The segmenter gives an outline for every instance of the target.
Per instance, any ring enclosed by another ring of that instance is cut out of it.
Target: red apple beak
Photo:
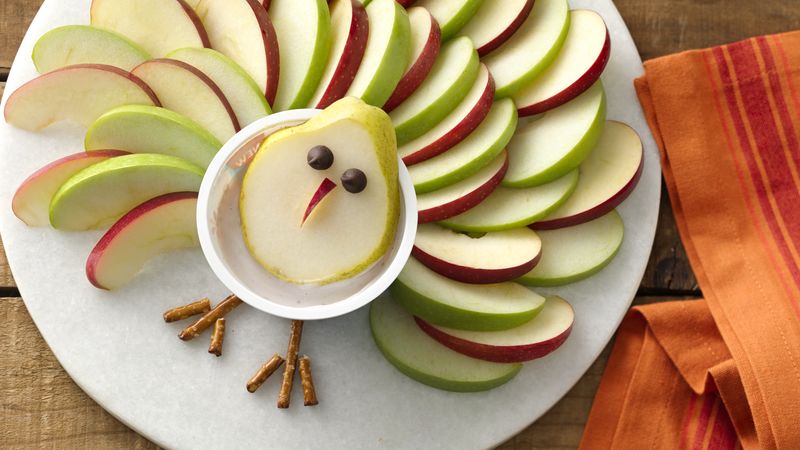
[[[326,177],[321,183],[313,195],[309,203],[308,204],[301,222],[301,226],[302,226],[315,208],[319,205],[326,195],[330,193],[338,185],[334,182]]]

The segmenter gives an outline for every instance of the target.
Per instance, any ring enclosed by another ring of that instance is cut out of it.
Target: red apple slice
[[[546,301],[542,311],[530,321],[518,327],[507,330],[490,332],[482,332],[459,330],[433,325],[415,317],[418,326],[430,336],[443,345],[461,354],[486,361],[506,363],[530,361],[545,356],[560,347],[566,340],[571,332],[574,319],[574,311],[569,303],[557,296],[549,296]]]
[[[148,260],[157,255],[170,250],[194,247],[198,245],[198,241],[195,214],[197,199],[197,192],[179,192],[162,195],[142,203],[120,218],[102,237],[91,252],[86,263],[86,276],[92,284],[101,289],[115,289],[128,283],[141,269]]]
[[[226,0],[199,0],[195,8],[207,31],[211,45],[214,49],[227,56],[242,67],[254,80],[271,105],[274,101],[277,90],[280,68],[278,43],[276,33],[266,9],[255,0],[230,1]]]
[[[399,4],[405,7],[408,7],[412,5],[416,0],[397,0]]]
[[[534,5],[534,0],[504,0],[500,2],[484,1],[475,15],[458,34],[471,38],[480,56],[484,56],[508,40],[526,20]]]
[[[91,25],[116,32],[129,38],[141,46],[153,57],[162,57],[175,49],[187,47],[210,47],[208,36],[201,21],[191,6],[183,0],[92,0],[90,11]]]
[[[398,147],[398,153],[406,165],[413,165],[443,153],[465,139],[471,132],[477,128],[488,114],[493,102],[494,90],[493,80],[486,66],[481,63],[478,75],[471,89],[457,107],[442,121],[433,128],[421,136]]]
[[[144,81],[128,72],[113,66],[97,64],[81,64],[64,67],[44,74],[22,85],[8,97],[4,112],[6,122],[14,126],[28,130],[35,131],[62,120],[69,120],[88,126],[103,113],[113,108],[128,104],[137,104],[161,106],[154,92]]]
[[[537,263],[541,255],[542,243],[536,233],[525,227],[473,236],[453,231],[434,224],[419,225],[412,253],[415,258],[432,270],[451,279],[467,283],[480,284],[499,283],[516,279],[531,270]]]
[[[309,202],[302,218],[301,225],[304,224],[313,211],[325,197],[328,194],[337,187],[336,183],[326,177],[321,183],[313,195]]]
[[[446,41],[455,36],[476,13],[483,1],[484,0],[419,0],[416,4],[427,9],[440,25],[442,33],[442,39]]]
[[[145,62],[133,69],[132,73],[141,78],[156,92],[164,107],[184,115],[208,130],[221,142],[225,142],[241,128],[232,107],[220,89],[210,78],[195,67],[181,61],[170,59],[154,59]]]
[[[410,23],[412,52],[409,65],[394,91],[383,107],[386,112],[390,112],[412,94],[423,82],[432,68],[440,50],[441,42],[441,32],[437,22],[425,8],[415,7],[407,10]]]
[[[580,224],[604,215],[620,204],[632,192],[641,176],[643,168],[643,150],[641,141],[637,133],[628,125],[615,121],[608,121],[596,147],[579,168],[580,178],[573,194],[565,203],[541,220],[531,225],[533,229],[545,230]]]
[[[456,183],[434,191],[418,195],[417,199],[418,211],[418,222],[423,223],[444,220],[462,213],[476,206],[492,193],[502,180],[508,167],[507,153],[504,149],[494,160],[471,176]]]
[[[17,217],[29,226],[49,226],[49,207],[52,197],[64,182],[78,172],[89,166],[113,157],[129,154],[125,151],[111,150],[98,150],[90,153],[84,152],[73,154],[59,159],[46,165],[35,172],[21,183],[12,200],[12,210]]]
[[[323,109],[335,101],[345,96],[355,77],[365,52],[369,33],[369,22],[366,10],[358,0],[332,0],[329,5],[331,17],[331,48],[328,62],[318,87],[309,104],[313,107]]]
[[[586,10],[572,10],[571,15],[571,25],[559,54],[550,66],[513,96],[518,107],[520,116],[538,114],[563,104],[578,96],[599,79],[610,57],[610,36],[602,17],[594,11]]]

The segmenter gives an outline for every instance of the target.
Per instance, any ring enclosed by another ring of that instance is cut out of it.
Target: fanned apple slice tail
[[[86,276],[94,286],[103,289],[115,289],[123,286],[131,280],[152,257],[170,250],[195,247],[199,244],[195,216],[197,201],[197,192],[176,192],[157,197],[140,204],[119,219],[102,237],[91,252],[86,262]]]
[[[105,64],[121,68],[128,71],[145,60],[150,59],[150,55],[142,48],[132,41],[121,35],[111,31],[85,25],[67,25],[50,30],[39,38],[34,47],[32,54],[33,61],[39,73],[45,73],[66,66],[78,64]]]

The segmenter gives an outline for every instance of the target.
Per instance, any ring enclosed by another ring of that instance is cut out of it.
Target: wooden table
[[[0,306],[0,404],[0,448],[46,447],[69,448],[156,448],[156,446],[123,425],[85,395],[60,367],[35,327],[20,298],[0,245]],[[800,26],[800,7],[786,0],[703,0],[616,0],[617,5],[631,30],[643,60],[683,50],[730,42],[755,35],[787,31]],[[608,354],[608,347],[573,389],[543,417],[499,448],[505,449],[574,448],[578,445]],[[678,236],[669,202],[664,193],[653,252],[635,303],[657,302],[675,298],[698,298],[700,293]],[[4,0],[0,8],[0,90],[5,81],[18,45],[41,2],[37,0]]]

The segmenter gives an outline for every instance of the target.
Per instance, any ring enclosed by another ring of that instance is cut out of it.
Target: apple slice
[[[542,243],[536,233],[525,227],[473,236],[453,231],[434,224],[419,225],[412,254],[415,258],[430,269],[449,278],[460,282],[478,284],[499,283],[513,280],[529,272],[537,263],[541,255]]]
[[[437,156],[408,167],[411,178],[417,193],[421,194],[434,191],[466,179],[478,172],[495,158],[504,148],[513,136],[517,122],[516,107],[510,99],[504,99],[494,102],[487,116],[479,126],[462,141],[447,151]]]
[[[6,122],[19,128],[35,131],[62,120],[70,120],[85,126],[90,124],[105,111],[121,105],[129,104],[160,105],[159,100],[153,91],[144,81],[128,72],[113,66],[97,64],[80,64],[57,69],[40,76],[22,85],[7,98],[4,113]]]
[[[113,31],[123,35],[140,45],[153,57],[162,57],[176,49],[186,47],[209,47],[210,43],[205,28],[195,12],[184,0],[93,0],[90,9],[90,21],[93,26]]]
[[[610,36],[602,17],[594,11],[586,10],[574,10],[570,12],[571,17],[570,28],[560,52],[551,65],[513,96],[521,116],[538,114],[563,104],[578,96],[599,79],[610,57]]]
[[[330,14],[326,0],[272,0],[269,7],[269,14],[273,21],[277,35],[279,48],[286,49],[280,53],[280,73],[277,94],[272,104],[273,110],[279,111],[305,107],[309,102],[320,81],[329,57],[331,33]]]
[[[99,150],[91,153],[83,152],[66,156],[48,164],[35,172],[23,181],[15,193],[12,202],[12,212],[28,226],[49,226],[49,207],[52,197],[64,182],[76,173],[87,167],[110,158],[127,154],[127,152],[115,150]]]
[[[370,303],[370,327],[376,344],[387,360],[405,375],[421,383],[440,389],[459,392],[469,392],[489,390],[505,383],[514,377],[521,368],[522,364],[499,364],[468,357],[447,348],[426,335],[415,323],[413,317],[388,297],[384,296]]]
[[[538,232],[545,250],[540,263],[532,270],[518,279],[520,283],[536,286],[558,286],[574,282],[588,277],[598,272],[612,261],[622,244],[624,233],[624,223],[615,209],[598,218],[578,225],[552,230],[542,230]]]
[[[479,62],[477,54],[469,38],[462,37],[452,40],[443,46],[429,75],[411,96],[389,113],[396,130],[398,145],[404,144],[424,134],[449,115],[467,94],[479,73]]]
[[[417,0],[397,0],[400,5],[407,8],[414,4],[414,2]],[[370,1],[368,0],[364,0],[368,3]]]
[[[519,29],[502,45],[485,57],[483,61],[489,68],[496,82],[496,97],[499,98],[513,95],[551,64],[559,52],[569,28],[569,7],[566,0],[536,0],[528,17]]]
[[[530,120],[526,118],[520,119],[516,132],[508,146],[510,162],[510,167],[503,182],[504,187],[528,187],[543,184],[554,180],[577,168],[597,144],[605,124],[606,110],[605,94],[602,85],[599,81],[590,89],[571,101]]]
[[[479,55],[483,57],[509,39],[525,21],[533,8],[534,0],[503,0],[502,2],[484,1],[473,17],[461,30],[459,34],[470,38],[477,49]]]
[[[199,244],[196,221],[197,192],[178,192],[163,195],[147,201],[137,206],[123,216],[104,234],[90,253],[86,263],[86,274],[89,281],[98,288],[109,290],[122,287],[135,277],[148,260],[159,254],[172,250],[195,247]]]
[[[437,22],[425,8],[414,7],[407,10],[410,24],[410,33],[411,55],[407,69],[390,97],[382,107],[386,112],[390,112],[412,94],[423,82],[431,70],[439,53],[441,42],[441,33]]]
[[[275,30],[265,8],[255,0],[241,0],[232,2],[228,0],[199,0],[194,7],[208,34],[211,47],[233,60],[254,80],[261,94],[271,104],[275,99],[280,72],[280,63],[278,42]],[[214,75],[197,66],[213,79],[217,81]],[[225,92],[224,83],[217,83]]]
[[[415,5],[428,9],[432,15],[440,25],[442,34],[442,39],[447,40],[456,35],[470,20],[476,13],[480,7],[484,0],[418,0]],[[495,3],[490,0],[489,3]]]
[[[81,25],[69,25],[52,29],[40,37],[35,44],[32,54],[33,63],[39,73],[45,73],[65,66],[90,63],[111,65],[128,71],[145,60],[150,59],[150,55],[141,47],[123,36],[113,32],[91,26]]]
[[[235,114],[241,128],[260,118],[267,116],[271,113],[270,107],[262,91],[252,78],[236,62],[216,50],[201,48],[183,48],[170,53],[169,58],[182,61],[198,69],[210,78],[220,89],[225,97],[229,102]]]
[[[510,330],[491,332],[477,332],[452,329],[436,326],[416,318],[417,325],[427,334],[441,344],[464,355],[483,360],[500,363],[515,363],[528,361],[543,357],[559,348],[567,339],[571,332],[574,320],[574,310],[568,302],[557,296],[549,296],[546,301],[541,313],[529,322]]]
[[[431,323],[454,328],[479,331],[493,331],[513,328],[530,320],[538,314],[544,303],[544,298],[519,284],[511,282],[492,284],[470,284],[452,280],[429,269],[412,256],[390,289],[394,299],[409,312]]]
[[[209,131],[220,141],[224,142],[235,134],[240,128],[237,118],[232,107],[218,86],[206,75],[197,68],[181,61],[166,58],[150,60],[136,67],[132,73],[145,81],[155,92],[164,107],[184,115]]]
[[[360,98],[369,104],[380,107],[387,101],[402,77],[408,64],[411,50],[410,45],[410,23],[404,8],[393,0],[372,0],[366,8],[369,20],[369,35],[364,55],[355,77],[346,94]]]
[[[467,137],[473,130],[477,128],[487,115],[493,103],[494,91],[494,83],[486,67],[481,63],[478,76],[471,89],[462,101],[445,119],[421,136],[399,147],[398,152],[406,165],[412,165],[443,153]]]
[[[419,223],[424,223],[445,220],[460,214],[476,206],[492,193],[500,183],[507,170],[508,164],[507,153],[504,151],[494,160],[473,175],[461,181],[438,190],[418,195],[417,199]]]
[[[334,0],[329,4],[331,17],[331,46],[330,57],[318,87],[309,104],[309,106],[322,109],[339,99],[345,96],[356,75],[365,52],[370,31],[367,13],[364,7],[356,0]]]
[[[198,191],[203,175],[202,169],[180,158],[157,154],[132,154],[112,158],[85,168],[67,180],[54,195],[50,204],[50,223],[55,229],[77,231],[106,227],[137,205],[149,199],[171,192]]]
[[[532,225],[534,229],[544,230],[579,224],[601,216],[614,209],[632,192],[641,176],[643,168],[643,150],[641,141],[635,130],[623,123],[609,120],[596,147],[580,166],[580,180],[572,196],[556,210]]]
[[[212,134],[184,116],[160,107],[140,105],[126,105],[111,110],[99,117],[88,129],[84,141],[84,149],[93,152],[111,148],[133,153],[158,153],[180,157],[202,168],[206,168],[222,145]]]
[[[561,178],[546,184],[530,188],[516,189],[501,186],[497,188],[482,202],[475,207],[457,216],[445,220],[440,223],[450,228],[461,231],[476,232],[500,231],[528,225],[547,215],[568,200],[578,184],[578,170],[574,170]]]

